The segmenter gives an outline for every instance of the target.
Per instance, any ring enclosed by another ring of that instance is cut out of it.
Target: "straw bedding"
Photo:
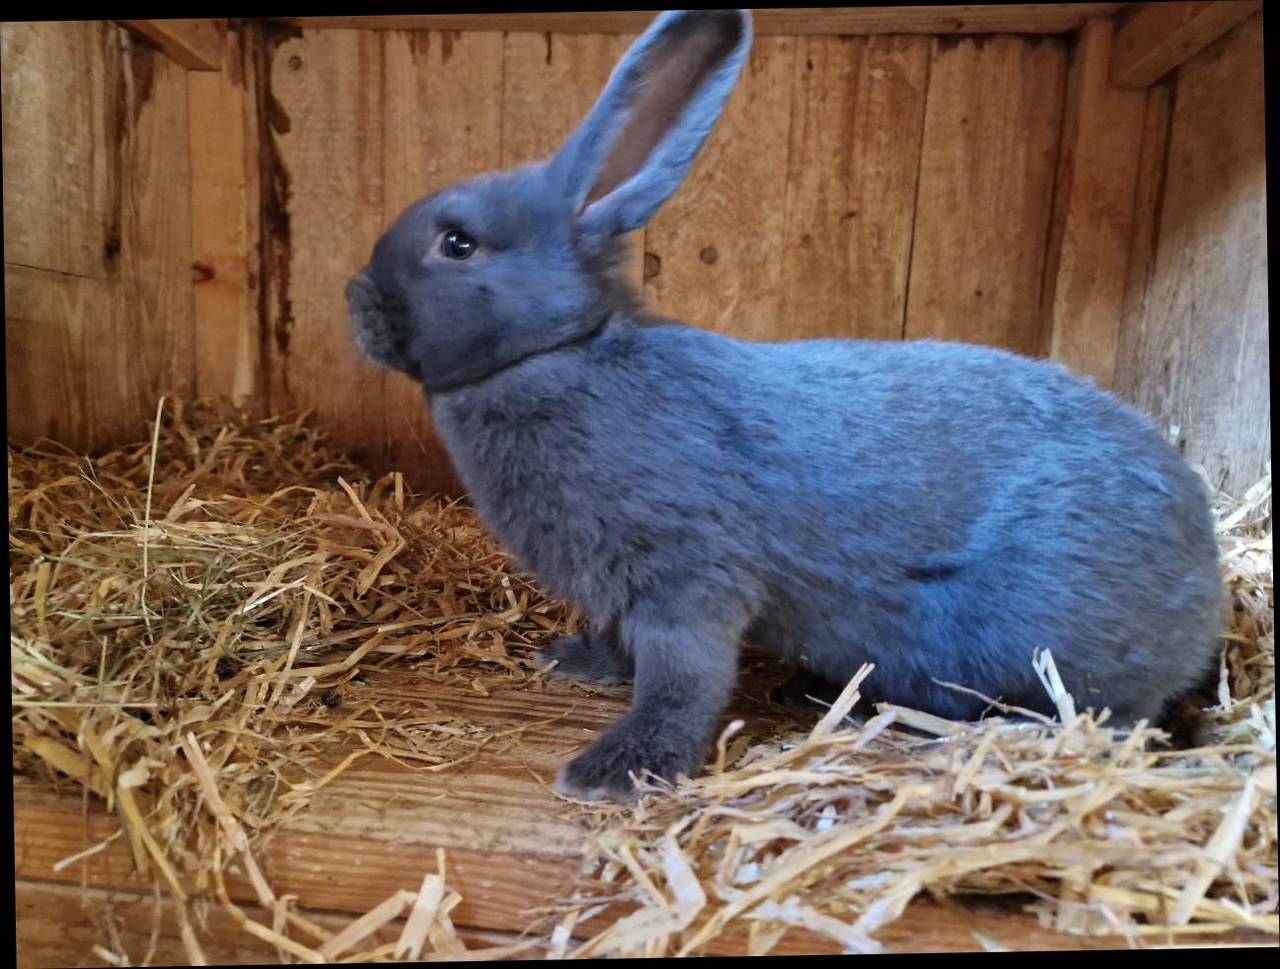
[[[204,961],[191,901],[212,898],[289,961],[369,961],[462,956],[445,857],[416,892],[400,892],[341,932],[327,931],[273,891],[253,859],[259,839],[305,808],[311,795],[363,757],[392,757],[417,770],[464,771],[485,733],[462,717],[370,705],[333,714],[337,688],[369,668],[404,663],[420,675],[483,690],[533,679],[532,652],[577,620],[514,570],[466,504],[410,495],[397,474],[374,481],[329,448],[302,419],[252,419],[220,402],[161,402],[150,438],[91,461],[50,444],[9,450],[9,529],[14,773],[84,787],[116,810],[136,864],[174,898],[190,960]],[[966,725],[887,705],[850,719],[865,669],[821,719],[799,717],[791,735],[763,740],[736,722],[725,731],[709,771],[698,779],[657,787],[631,812],[601,812],[593,853],[576,893],[543,911],[520,944],[465,953],[471,957],[694,954],[732,922],[746,924],[751,952],[768,953],[790,926],[827,936],[847,951],[876,951],[876,934],[917,895],[1025,894],[1045,924],[1066,931],[1164,939],[1247,928],[1278,934],[1271,492],[1269,476],[1238,502],[1219,497],[1216,509],[1232,610],[1217,689],[1190,710],[1196,747],[1180,750],[1149,724],[1124,732],[1073,708],[1046,654],[1037,665],[1060,716],[1027,720],[993,704],[993,717]],[[247,874],[272,924],[250,919],[227,895],[223,876],[232,863]],[[573,925],[615,900],[639,903],[640,908],[589,939],[574,938]],[[364,949],[375,929],[401,925],[396,941]],[[141,955],[116,952],[105,942],[98,955],[116,962]]]

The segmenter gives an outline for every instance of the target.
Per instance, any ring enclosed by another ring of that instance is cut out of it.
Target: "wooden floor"
[[[547,786],[558,764],[626,709],[627,689],[589,692],[567,683],[496,691],[486,698],[463,688],[442,688],[405,672],[370,673],[364,683],[347,686],[353,704],[373,694],[461,715],[493,729],[558,719],[526,731],[520,744],[486,751],[462,771],[436,774],[409,771],[388,760],[366,757],[315,796],[306,812],[277,832],[257,856],[276,895],[296,894],[299,906],[320,922],[339,927],[401,889],[417,890],[425,873],[436,871],[436,847],[447,849],[450,886],[464,898],[451,917],[476,940],[509,941],[530,923],[529,909],[555,900],[579,871],[588,842],[585,812],[552,796]],[[106,936],[91,914],[111,899],[120,937],[132,960],[142,959],[152,932],[154,906],[150,888],[133,875],[131,857],[123,838],[89,859],[55,874],[53,864],[108,836],[117,827],[115,818],[70,790],[61,794],[27,780],[15,780],[14,799],[18,966],[106,965],[89,950]],[[980,937],[1012,949],[1124,948],[1123,938],[1085,939],[1049,932],[1015,906],[974,905],[960,910],[921,899],[878,937],[891,952],[980,950]],[[210,906],[207,957],[221,964],[274,961],[272,949],[240,932],[215,905]],[[782,715],[752,699],[765,688],[747,677],[734,711],[763,730]],[[172,917],[164,916],[153,961],[161,964],[186,962]],[[779,954],[837,952],[832,942],[795,929],[775,950]],[[247,882],[233,878],[230,892],[252,914],[255,895]],[[709,946],[712,953],[741,952],[746,934],[726,936]],[[590,935],[601,927],[608,913],[575,929],[575,935]],[[1212,943],[1260,941],[1243,937],[1207,939]]]

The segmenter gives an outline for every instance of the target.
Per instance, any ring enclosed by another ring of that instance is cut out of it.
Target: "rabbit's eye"
[[[476,242],[462,231],[455,229],[447,230],[442,236],[440,243],[440,253],[449,259],[462,260],[470,258],[474,253],[477,247]]]

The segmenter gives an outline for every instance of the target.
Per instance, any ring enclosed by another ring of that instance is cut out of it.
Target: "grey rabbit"
[[[644,225],[679,185],[717,118],[750,50],[753,27],[746,11],[662,12],[625,54],[587,118],[550,160],[441,190],[410,207],[387,231],[346,291],[356,339],[364,354],[421,382],[440,436],[485,523],[526,570],[589,617],[592,632],[559,640],[541,654],[567,676],[603,682],[634,681],[631,710],[559,772],[557,791],[583,800],[633,797],[632,775],[692,776],[700,769],[734,685],[741,642],[753,643],[838,689],[867,661],[876,663],[862,695],[967,720],[982,716],[985,701],[937,682],[960,684],[1007,703],[1053,713],[1032,663],[1033,650],[1048,649],[1080,707],[1109,708],[1116,723],[1158,719],[1168,704],[1200,682],[1215,662],[1222,598],[1214,533],[1205,493],[1191,469],[1145,417],[1058,366],[983,347],[955,343],[836,340],[748,343],[650,315],[619,273],[627,233]]]

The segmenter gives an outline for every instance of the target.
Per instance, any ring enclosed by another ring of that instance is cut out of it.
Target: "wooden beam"
[[[180,19],[165,19],[161,20],[121,20],[119,23],[155,43],[175,62],[191,70],[212,71],[220,70],[222,65],[222,48],[225,29],[222,23],[214,20]]]
[[[1147,87],[1197,54],[1260,8],[1262,0],[1210,0],[1210,2],[1161,2],[1143,3],[1121,14],[1113,45],[1110,83],[1119,87]]]
[[[1042,299],[1042,351],[1077,374],[1090,377],[1105,390],[1112,386],[1125,287],[1147,92],[1115,88],[1107,80],[1114,26],[1108,18],[1090,20],[1079,34],[1070,70]]]
[[[969,34],[1000,33],[1068,33],[1080,27],[1089,17],[1108,16],[1129,5],[1122,3],[1013,4],[880,6],[876,7],[762,9],[753,12],[757,35]],[[560,12],[275,18],[293,25],[308,28],[358,28],[509,31],[513,32],[608,33],[637,33],[651,22],[657,11]]]

